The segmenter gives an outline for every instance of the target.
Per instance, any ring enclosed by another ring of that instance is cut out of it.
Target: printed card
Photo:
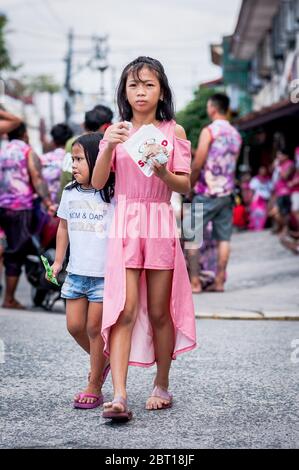
[[[148,125],[144,125],[126,141],[123,145],[126,150],[131,157],[145,176],[150,177],[153,175],[152,164],[153,159],[162,164],[166,163],[168,160],[170,152],[173,148],[173,147],[169,141],[165,136],[157,127],[152,124]]]

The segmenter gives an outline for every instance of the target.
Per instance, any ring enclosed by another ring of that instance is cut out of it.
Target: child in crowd
[[[70,333],[81,347],[90,355],[90,367],[89,382],[84,392],[77,394],[74,400],[74,407],[88,409],[97,407],[103,404],[102,386],[109,370],[108,362],[105,358],[103,352],[104,345],[101,334],[104,282],[108,236],[113,215],[113,209],[114,179],[112,174],[101,191],[96,191],[91,184],[91,178],[98,152],[99,145],[102,135],[97,133],[82,135],[72,145],[72,160],[73,180],[64,190],[57,214],[60,220],[57,236],[56,253],[55,261],[52,267],[55,277],[61,271],[67,248],[70,244],[70,254],[67,269],[68,275],[62,287],[61,295],[66,301],[67,328]]]
[[[250,188],[253,194],[252,200],[250,206],[250,216],[249,229],[255,231],[263,230],[265,228],[268,216],[268,205],[272,195],[273,185],[271,179],[268,173],[268,169],[264,166],[261,166],[257,176],[253,177],[250,183]]]

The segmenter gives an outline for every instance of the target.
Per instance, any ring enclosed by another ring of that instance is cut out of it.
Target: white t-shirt
[[[108,240],[109,233],[114,212],[114,200],[109,204],[103,201],[100,194],[93,189],[85,189],[78,187],[70,190],[64,189],[57,214],[61,218],[67,221],[70,246],[70,256],[67,268],[67,272],[74,274],[93,277],[104,277],[105,271]]]

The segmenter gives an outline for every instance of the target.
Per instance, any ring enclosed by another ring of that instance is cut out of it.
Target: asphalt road
[[[147,412],[144,408],[154,377],[154,369],[130,368],[128,381],[129,403],[134,413],[134,418],[129,424],[111,425],[101,418],[101,409],[89,410],[73,410],[72,405],[73,394],[85,386],[88,369],[88,359],[66,332],[64,315],[35,312],[2,312],[0,314],[0,351],[4,349],[0,357],[0,448],[65,448],[150,449],[255,448],[297,448],[299,443],[298,420],[298,399],[299,353],[295,351],[295,339],[299,350],[299,323],[274,321],[225,321],[197,320],[199,348],[178,358],[173,364],[171,376],[171,387],[175,400],[173,409],[156,412]],[[104,387],[105,398],[111,397],[111,378]]]

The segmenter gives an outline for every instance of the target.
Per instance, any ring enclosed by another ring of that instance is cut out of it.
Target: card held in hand
[[[148,125],[144,125],[126,141],[123,145],[127,152],[145,176],[150,177],[154,174],[152,167],[153,160],[156,160],[159,164],[164,164],[168,161],[169,155],[173,147],[168,139],[157,127],[152,124]]]

